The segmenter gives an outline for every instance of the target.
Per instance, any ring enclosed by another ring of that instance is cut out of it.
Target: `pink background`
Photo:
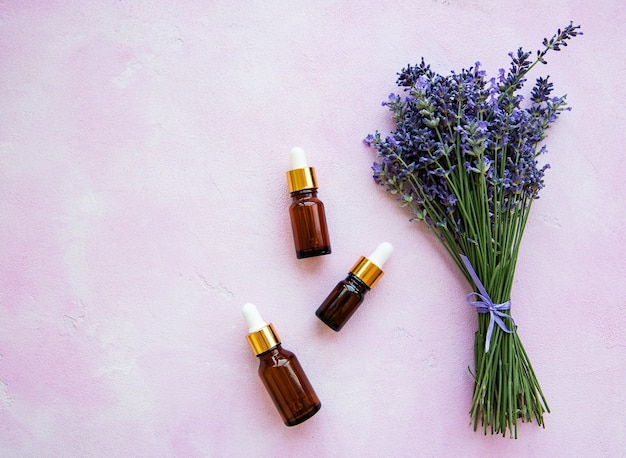
[[[626,331],[624,153],[626,82],[626,9],[622,1],[541,1],[419,0],[383,2],[191,1],[19,1],[0,2],[0,456],[18,456],[180,456],[619,456],[626,450]],[[521,46],[531,50],[571,20],[582,24],[585,34],[531,75],[551,74],[558,94],[567,93],[572,108],[548,134],[550,172],[527,227],[513,292],[514,317],[551,407],[546,429],[524,423],[518,441],[474,433],[469,425],[472,349],[477,314],[463,302],[470,289],[436,241],[370,179],[370,166],[376,154],[361,142],[368,133],[391,128],[388,112],[380,104],[395,87],[395,72],[423,57],[441,74],[481,61],[491,75],[509,64],[507,53]],[[286,347],[297,354],[323,403],[322,411],[301,426],[285,428],[256,375],[257,361],[247,345],[240,307],[254,301],[268,321],[273,321]],[[333,255],[297,261],[288,221],[287,153],[295,144],[304,148],[317,172],[329,222]],[[384,239],[397,247],[383,278],[341,333],[333,333],[314,317],[315,309],[361,254],[367,255]]]

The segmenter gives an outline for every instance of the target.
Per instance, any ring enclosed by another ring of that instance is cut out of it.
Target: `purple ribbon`
[[[491,338],[495,322],[505,333],[513,333],[507,327],[502,318],[511,319],[515,328],[515,322],[511,316],[501,311],[506,310],[510,310],[511,304],[510,300],[502,304],[494,304],[476,273],[469,260],[466,256],[460,255],[463,262],[479,291],[470,293],[467,297],[468,304],[476,308],[478,313],[490,313],[490,320],[487,333],[485,345],[485,353],[489,352]],[[480,300],[472,300],[473,296]]]

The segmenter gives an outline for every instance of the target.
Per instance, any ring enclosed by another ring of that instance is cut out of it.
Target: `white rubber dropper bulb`
[[[291,168],[292,170],[305,168],[308,167],[304,150],[299,147],[294,147],[290,152]]]
[[[382,270],[382,268],[385,263],[390,257],[393,252],[393,247],[389,242],[384,242],[380,244],[368,258],[368,259]]]
[[[242,313],[247,323],[249,329],[249,333],[255,332],[268,325],[262,318],[257,308],[254,304],[250,303],[246,303],[242,308]]]

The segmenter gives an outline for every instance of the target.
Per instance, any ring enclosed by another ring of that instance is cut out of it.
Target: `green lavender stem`
[[[550,411],[532,366],[517,332],[508,335],[498,328],[494,329],[490,351],[484,352],[486,334],[489,321],[489,314],[479,315],[479,325],[475,337],[475,387],[470,410],[471,421],[475,430],[481,425],[485,434],[501,434],[505,436],[508,429],[511,438],[517,438],[518,420],[525,422],[537,421],[538,425],[544,426],[544,413]]]

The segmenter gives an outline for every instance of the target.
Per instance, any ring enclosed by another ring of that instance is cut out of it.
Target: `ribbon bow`
[[[468,304],[476,308],[478,313],[490,313],[490,320],[487,333],[485,345],[485,353],[489,352],[491,338],[495,323],[506,333],[512,333],[501,318],[510,319],[515,329],[515,323],[512,317],[508,314],[501,312],[504,310],[510,310],[511,306],[511,300],[501,304],[494,304],[487,292],[484,286],[478,277],[468,258],[462,254],[460,256],[472,279],[480,292],[472,292],[467,297]],[[472,300],[473,297],[480,299],[478,300]]]

